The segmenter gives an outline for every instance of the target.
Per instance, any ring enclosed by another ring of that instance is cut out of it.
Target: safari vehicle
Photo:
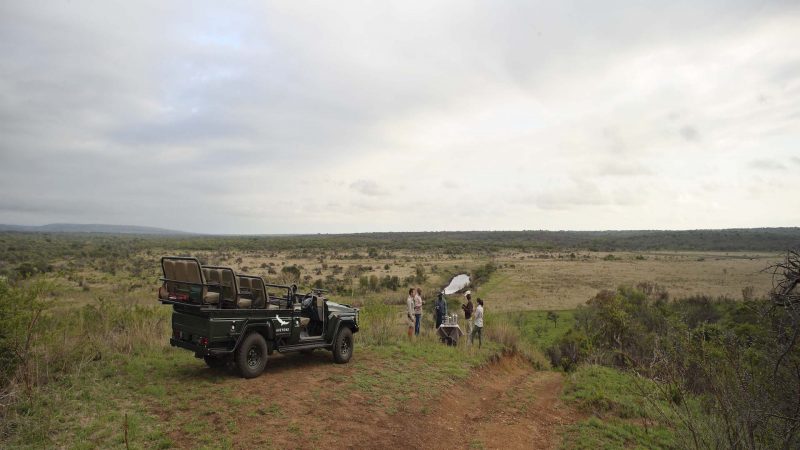
[[[189,257],[162,257],[161,262],[163,273],[158,294],[159,302],[173,306],[171,345],[192,351],[197,358],[202,358],[211,367],[222,367],[233,361],[243,377],[252,378],[262,373],[266,366],[268,355],[298,351],[309,353],[316,349],[331,350],[335,363],[348,363],[353,353],[353,333],[359,332],[358,309],[326,300],[324,290],[314,290],[305,294],[298,294],[296,286],[266,284],[261,277],[237,274],[229,267],[202,266],[197,259]]]

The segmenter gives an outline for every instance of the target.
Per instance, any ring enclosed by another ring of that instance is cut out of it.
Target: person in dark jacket
[[[466,303],[461,306],[464,312],[465,317],[466,331],[466,335],[469,336],[472,334],[473,322],[472,323],[473,304],[471,300],[471,291],[468,291],[465,293]]]
[[[447,314],[447,303],[444,297],[444,292],[439,292],[438,296],[434,306],[435,314],[435,325],[437,330],[443,322],[444,318]]]

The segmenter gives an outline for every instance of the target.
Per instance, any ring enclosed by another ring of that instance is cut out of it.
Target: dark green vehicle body
[[[230,267],[204,266],[194,257],[163,257],[161,261],[164,276],[160,280],[162,284],[158,293],[159,302],[173,306],[171,345],[191,351],[210,366],[219,368],[233,362],[244,377],[251,378],[259,375],[265,368],[268,356],[275,351],[282,353],[301,351],[308,352],[318,349],[331,350],[337,363],[347,363],[353,354],[353,334],[359,331],[358,309],[326,300],[321,290],[313,290],[306,294],[298,294],[296,286],[266,284],[260,277],[235,273]],[[269,289],[283,291],[284,295],[274,295]]]
[[[246,334],[253,332],[261,334],[268,344],[270,353],[276,350],[281,353],[322,348],[331,351],[334,339],[343,327],[348,328],[354,333],[358,331],[358,310],[349,306],[324,300],[324,308],[323,333],[318,336],[301,336],[300,320],[303,312],[296,308],[278,309],[222,309],[197,305],[163,301],[161,302],[173,304],[171,345],[193,351],[197,357],[211,356],[216,357],[227,357],[231,355]]]

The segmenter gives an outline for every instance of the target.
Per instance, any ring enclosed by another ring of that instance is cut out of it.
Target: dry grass
[[[500,311],[531,310],[556,310],[571,309],[583,303],[602,289],[613,289],[620,285],[632,285],[644,281],[655,282],[665,287],[674,299],[697,294],[741,298],[743,287],[753,286],[755,295],[765,295],[771,287],[770,275],[760,271],[781,258],[779,254],[704,254],[683,252],[643,254],[615,253],[615,260],[604,260],[605,254],[592,254],[589,259],[577,258],[531,259],[527,255],[499,258],[495,261],[501,266],[488,284],[478,289],[478,295],[487,300],[487,310]]]
[[[743,287],[752,286],[756,295],[764,295],[771,287],[771,277],[760,270],[781,259],[780,254],[671,252],[649,253],[613,253],[614,259],[607,258],[608,253],[578,252],[573,259],[569,253],[522,253],[509,251],[497,254],[492,259],[499,268],[488,284],[478,288],[476,293],[487,301],[487,311],[542,310],[556,310],[571,309],[583,303],[602,289],[613,289],[621,285],[649,281],[665,286],[673,298],[699,294],[740,298]],[[298,283],[303,290],[316,281],[331,276],[344,280],[348,268],[355,266],[372,267],[361,276],[399,276],[402,286],[396,291],[369,292],[360,290],[358,280],[350,279],[348,285],[357,288],[353,295],[344,296],[331,295],[333,300],[360,305],[375,301],[403,304],[407,290],[401,280],[414,274],[414,267],[419,263],[425,268],[428,278],[422,285],[427,298],[432,299],[435,291],[447,283],[449,275],[478,267],[489,260],[488,256],[466,255],[451,256],[433,253],[411,253],[399,252],[376,258],[341,258],[331,254],[309,255],[303,259],[288,252],[252,252],[230,253],[225,260],[219,260],[219,253],[197,252],[201,260],[231,266],[236,270],[275,280],[276,276],[268,273],[270,263],[280,274],[280,268],[287,265],[302,266],[302,275],[311,277]],[[154,304],[158,275],[158,256],[150,256],[152,270],[142,276],[135,277],[123,271],[113,275],[86,268],[66,279],[53,276],[60,296],[57,302],[66,307],[90,304],[99,296],[128,303]]]

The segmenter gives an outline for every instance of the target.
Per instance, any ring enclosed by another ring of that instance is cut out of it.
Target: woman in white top
[[[470,337],[470,343],[472,344],[476,335],[478,336],[479,342],[479,349],[482,344],[482,330],[484,323],[484,303],[482,299],[478,297],[477,301],[478,305],[475,311],[474,316],[474,325],[473,330]]]

